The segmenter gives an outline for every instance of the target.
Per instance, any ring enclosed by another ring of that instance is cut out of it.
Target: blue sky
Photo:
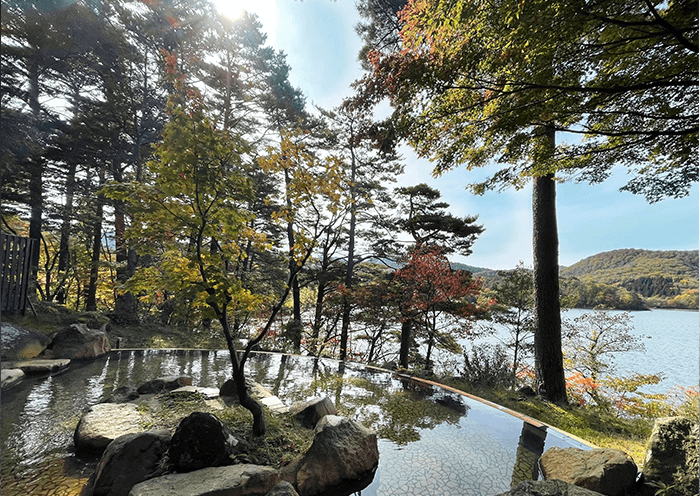
[[[558,186],[557,199],[561,265],[570,265],[588,256],[613,249],[632,248],[655,250],[697,250],[699,237],[699,204],[698,185],[694,185],[690,196],[682,199],[668,199],[652,205],[647,204],[643,197],[618,191],[628,177],[624,169],[619,169],[604,183],[596,185],[565,183]],[[362,72],[357,58],[361,43],[353,28],[359,20],[352,0],[219,0],[220,10],[233,17],[243,8],[258,15],[268,36],[268,44],[285,52],[292,69],[290,78],[293,85],[302,89],[309,103],[332,109],[352,93],[350,83],[361,76]],[[453,170],[436,179],[431,176],[432,164],[417,158],[409,148],[404,148],[406,171],[399,179],[401,185],[411,185],[424,182],[439,190],[455,215],[477,215],[486,229],[473,246],[473,254],[466,258],[457,256],[456,261],[476,266],[498,269],[512,268],[520,261],[532,265],[531,187],[518,191],[512,190],[475,197],[465,190],[466,184],[486,178],[486,171]]]

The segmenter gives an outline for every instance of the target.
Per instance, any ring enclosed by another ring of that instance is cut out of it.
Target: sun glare
[[[274,46],[277,21],[277,6],[275,0],[215,0],[214,3],[221,14],[231,19],[236,19],[242,16],[244,11],[256,14],[262,26],[262,30],[267,36],[267,44]]]

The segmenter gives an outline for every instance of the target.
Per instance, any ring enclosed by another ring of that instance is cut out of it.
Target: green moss
[[[299,426],[289,414],[271,415],[266,409],[265,414],[265,421],[267,430],[265,436],[253,438],[248,436],[251,443],[251,451],[242,458],[244,462],[280,467],[298,457],[308,450],[313,440],[313,431]],[[252,425],[252,416],[249,411],[241,407],[237,407],[216,413],[218,417],[227,425],[236,431],[249,433]]]
[[[238,462],[249,463],[279,467],[303,454],[310,446],[313,439],[313,431],[301,427],[288,415],[272,415],[265,409],[266,436],[253,438],[251,431],[252,425],[252,414],[242,406],[227,407],[219,400],[207,400],[204,396],[195,394],[171,394],[142,401],[137,406],[137,410],[145,415],[144,429],[167,429],[174,432],[181,420],[194,412],[204,412],[214,414],[226,425],[247,438],[251,447],[249,453],[239,456]]]

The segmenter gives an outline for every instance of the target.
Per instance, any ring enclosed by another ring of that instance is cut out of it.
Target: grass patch
[[[288,414],[271,414],[264,406],[267,431],[264,437],[252,437],[252,414],[246,409],[240,406],[226,406],[220,399],[206,400],[203,396],[195,394],[179,395],[168,394],[157,397],[153,397],[139,402],[137,409],[149,419],[143,427],[147,429],[166,429],[174,432],[181,420],[194,412],[204,412],[214,414],[227,426],[247,438],[251,448],[248,453],[237,458],[236,462],[272,466],[278,469],[307,451],[313,440],[313,431],[302,427]]]

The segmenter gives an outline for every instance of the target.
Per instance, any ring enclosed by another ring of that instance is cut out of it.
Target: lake
[[[644,351],[621,353],[616,354],[617,373],[624,375],[631,372],[650,374],[662,373],[665,379],[658,384],[644,387],[643,391],[650,393],[666,393],[676,385],[687,386],[698,385],[700,374],[700,317],[698,311],[657,309],[659,310],[630,312],[632,327],[632,334],[640,338],[645,347]],[[562,318],[571,320],[583,314],[593,312],[586,309],[571,309],[562,313]],[[494,343],[498,341],[492,338],[476,340],[476,343],[485,342]],[[461,341],[466,350],[471,346],[469,341]],[[616,315],[624,311],[608,311]]]

